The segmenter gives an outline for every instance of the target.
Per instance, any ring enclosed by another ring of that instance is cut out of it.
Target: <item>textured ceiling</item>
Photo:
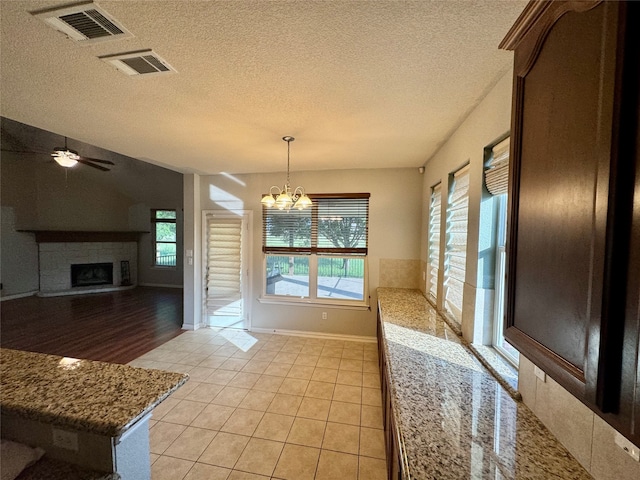
[[[527,2],[511,0],[329,1],[98,1],[99,5],[135,35],[131,38],[82,46],[70,40],[28,12],[67,3],[63,1],[0,1],[1,29],[0,112],[5,117],[182,172],[215,173],[246,173],[284,171],[286,167],[286,145],[280,138],[289,134],[297,138],[291,146],[292,171],[357,168],[422,166],[510,66],[513,55],[496,47]],[[149,48],[154,50],[179,72],[173,75],[129,78],[96,57]]]

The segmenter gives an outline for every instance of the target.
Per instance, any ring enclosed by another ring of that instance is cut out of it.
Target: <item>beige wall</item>
[[[253,211],[253,229],[251,301],[251,324],[253,328],[301,331],[340,335],[374,336],[376,329],[375,321],[376,289],[380,285],[380,278],[390,283],[400,283],[406,286],[418,287],[416,266],[420,255],[420,245],[422,177],[417,168],[404,169],[350,170],[307,172],[291,172],[291,182],[293,186],[301,185],[310,193],[341,193],[370,192],[369,255],[369,276],[370,310],[359,310],[318,306],[299,306],[266,304],[259,301],[263,286],[262,221],[260,198],[273,184],[282,185],[285,179],[285,173],[239,175],[234,177],[222,175],[200,177],[200,210],[232,209]],[[386,267],[393,271],[385,277],[380,271],[381,261],[386,261]],[[399,270],[408,259],[410,268],[403,279]],[[321,317],[323,310],[328,317],[325,321]],[[185,289],[185,297],[193,294]],[[185,249],[192,248],[185,242]],[[185,322],[189,323],[191,319],[186,317]]]
[[[492,238],[480,230],[480,219],[491,217],[493,210],[492,199],[483,187],[484,148],[494,143],[508,132],[510,127],[511,103],[511,72],[507,72],[431,159],[425,164],[423,199],[421,258],[423,262],[427,262],[427,230],[431,187],[442,181],[442,220],[446,219],[447,196],[449,176],[465,164],[470,163],[469,217],[468,228],[466,273],[462,327],[463,334],[467,340],[482,343],[488,343],[487,332],[483,325],[483,316],[490,315],[493,309],[493,283],[491,259],[487,260],[485,253],[491,246]],[[443,268],[440,268],[439,283],[439,308],[442,308],[442,284]],[[441,245],[445,244],[445,227],[441,231]],[[426,263],[422,263],[423,274],[426,275]],[[444,256],[441,254],[440,265],[444,265]]]
[[[5,218],[0,232],[2,297],[30,293],[38,289],[37,252],[32,235],[15,231],[32,229],[69,230],[124,231],[131,230],[150,231],[150,208],[176,209],[180,219],[182,207],[182,174],[77,141],[69,140],[69,145],[85,156],[113,161],[115,165],[107,173],[82,165],[66,170],[53,162],[47,152],[62,141],[61,136],[27,125],[1,118],[3,148],[45,152],[40,154],[18,154],[3,152],[0,161],[0,202]],[[152,264],[151,239],[149,234],[140,237],[139,247],[138,280],[140,284],[182,286],[182,257],[178,256],[178,266],[174,269],[153,268]],[[178,251],[182,250],[181,222],[179,222]]]

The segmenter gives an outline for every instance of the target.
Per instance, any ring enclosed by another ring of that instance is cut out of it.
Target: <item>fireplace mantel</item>
[[[148,231],[74,231],[52,230],[18,230],[21,232],[35,233],[35,239],[37,243],[62,243],[85,242],[137,242],[141,234],[148,234]]]

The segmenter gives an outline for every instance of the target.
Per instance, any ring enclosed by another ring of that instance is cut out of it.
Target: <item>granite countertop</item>
[[[383,348],[387,359],[391,398],[405,472],[404,478],[413,480],[507,479],[592,479],[587,472],[552,435],[526,405],[515,400],[477,359],[459,337],[441,318],[419,290],[378,288],[378,300],[382,325]]]
[[[20,416],[24,418],[106,436],[117,437],[154,408],[188,379],[188,375],[95,361],[74,359],[51,355],[6,349],[0,349],[0,379],[2,392],[0,403],[3,414]]]

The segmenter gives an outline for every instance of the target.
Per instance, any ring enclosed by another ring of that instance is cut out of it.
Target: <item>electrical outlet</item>
[[[615,443],[621,448],[635,460],[640,462],[640,448],[637,447],[622,435],[616,431],[615,439]]]
[[[327,319],[327,312],[322,312],[322,319],[325,320]]]
[[[78,433],[70,432],[63,430],[53,428],[53,445],[61,448],[69,450],[78,451]]]
[[[543,383],[546,382],[546,373],[538,367],[536,366],[534,366],[534,373],[537,378],[540,379]]]

